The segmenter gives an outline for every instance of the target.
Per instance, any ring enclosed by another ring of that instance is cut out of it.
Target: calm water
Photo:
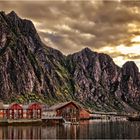
[[[129,121],[121,122],[106,122],[96,121],[96,122],[92,120],[93,121],[84,121],[79,125],[67,125],[47,126],[10,126],[0,127],[0,139],[67,139],[65,138],[72,139],[91,139],[95,138],[102,139],[114,139],[112,138],[117,139],[140,139],[140,122],[127,122]]]

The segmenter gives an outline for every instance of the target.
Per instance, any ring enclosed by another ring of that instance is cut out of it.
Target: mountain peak
[[[138,77],[139,70],[137,66],[134,61],[128,61],[122,66],[123,74],[124,75],[129,75],[133,77],[133,79],[137,79]]]
[[[87,47],[83,49],[80,51],[80,54],[83,54],[88,56],[89,55],[95,53],[89,48]]]
[[[5,14],[5,12],[4,11],[0,11],[0,14]]]
[[[129,70],[133,68],[137,69],[138,71],[138,68],[134,61],[128,61],[122,66],[125,67],[129,68]]]
[[[11,11],[11,12],[7,14],[8,16],[13,17],[18,17],[18,16],[15,11]]]
[[[86,47],[87,48],[82,49],[82,52],[93,52],[90,48]]]

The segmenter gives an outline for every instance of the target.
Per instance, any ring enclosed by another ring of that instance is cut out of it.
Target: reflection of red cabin
[[[17,103],[14,103],[10,105],[7,110],[7,118],[10,119],[22,119],[23,117],[23,109],[21,105]]]
[[[41,112],[42,108],[40,104],[38,103],[33,103],[29,104],[29,106],[27,110],[27,115],[26,113],[27,117],[27,118],[32,119],[34,118],[35,119],[41,118]]]

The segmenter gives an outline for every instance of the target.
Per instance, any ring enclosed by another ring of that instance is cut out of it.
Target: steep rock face
[[[75,53],[71,55],[65,56],[59,51],[49,47],[45,46],[41,41],[32,22],[28,20],[19,18],[15,12],[12,12],[6,15],[4,12],[0,12],[0,97],[3,101],[8,102],[17,101],[22,103],[32,101],[36,101],[45,102],[51,104],[58,102],[69,100],[75,100],[87,106],[96,110],[109,111],[119,111],[134,110],[129,106],[131,106],[139,111],[140,99],[140,75],[137,66],[132,62],[128,62],[124,64],[122,68],[119,68],[108,55],[94,52],[87,48],[86,48],[79,52]]]
[[[133,61],[129,61],[125,63],[122,67],[120,75],[118,81],[119,79],[119,84],[117,92],[117,94],[120,98],[121,97],[122,100],[126,102],[130,105],[139,110],[140,100],[140,75],[138,69],[138,68],[134,62]]]
[[[89,104],[89,105],[102,110],[112,110],[119,109],[121,110],[123,108],[121,104],[116,98],[114,93],[116,90],[118,86],[118,78],[120,70],[120,68],[114,64],[113,60],[107,55],[105,54],[101,54],[94,52],[87,48],[86,48],[80,52],[68,56],[69,71],[74,79],[75,91],[75,95],[78,100],[82,103]]]
[[[16,14],[12,12],[11,14],[7,15],[4,14],[6,13],[1,12],[0,15],[1,37],[1,48],[0,53],[1,51],[0,60],[1,61],[0,68],[0,75],[1,83],[0,90],[1,98],[4,100],[9,100],[13,98],[19,94],[21,95],[25,93],[26,92],[31,92],[34,90],[38,92],[41,90],[35,86],[33,85],[39,85],[39,80],[38,80],[31,63],[29,60],[29,58],[32,54],[28,48],[28,46],[26,43],[26,37],[21,34],[20,36],[20,30],[16,24],[20,24],[21,20],[22,19],[18,18]]]
[[[48,47],[44,47],[44,45],[41,41],[32,22],[18,17],[15,12],[12,12],[7,15],[3,12],[0,13],[0,30],[1,28],[0,37],[0,48],[1,46],[0,55],[0,79],[1,83],[0,90],[0,96],[4,101],[15,100],[19,97],[19,101],[23,101],[28,98],[29,93],[35,93],[35,95],[32,95],[35,100],[37,94],[41,99],[51,99],[62,100],[66,100],[67,98],[71,98],[70,94],[71,90],[70,80],[69,75],[65,67],[65,56],[57,50],[52,49]]]

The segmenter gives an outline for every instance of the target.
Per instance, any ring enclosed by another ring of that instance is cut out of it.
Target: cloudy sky
[[[106,53],[110,55],[119,66],[120,66],[129,60],[135,61],[140,69],[140,0],[111,0],[113,1],[105,0],[73,0],[69,1],[65,0],[55,0],[57,1],[50,0],[42,1],[36,0],[32,1],[22,0],[17,1],[11,0],[0,0],[0,9],[7,13],[13,10],[21,17],[29,19],[33,21],[41,38],[47,45],[60,50],[66,55],[80,50],[83,48],[88,47],[94,51]]]

